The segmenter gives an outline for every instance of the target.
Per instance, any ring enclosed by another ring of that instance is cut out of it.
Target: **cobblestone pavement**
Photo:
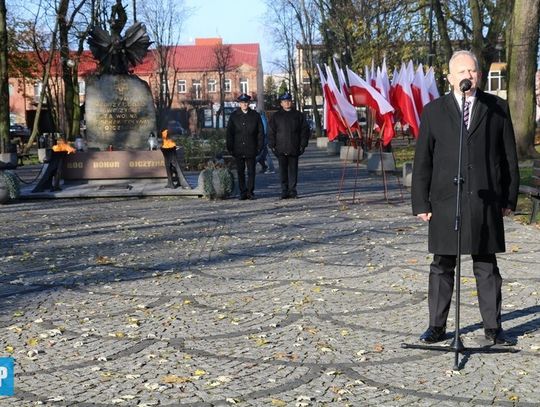
[[[229,406],[539,406],[540,319],[539,228],[506,220],[508,252],[498,257],[503,277],[503,322],[508,334],[518,339],[517,353],[484,353],[468,350],[461,358],[461,371],[452,371],[454,353],[401,349],[401,342],[415,343],[427,324],[426,288],[429,262],[426,226],[411,216],[408,191],[401,202],[396,180],[390,178],[389,203],[384,202],[381,178],[361,170],[353,203],[354,165],[349,165],[340,202],[336,198],[342,164],[311,144],[301,162],[299,188],[301,199],[280,201],[278,174],[257,174],[257,201],[222,201],[169,197],[25,201],[0,207],[2,234],[0,242],[0,356],[12,355],[16,360],[15,397],[0,397],[0,406]],[[461,324],[465,347],[481,347],[483,334],[469,257],[463,257]]]

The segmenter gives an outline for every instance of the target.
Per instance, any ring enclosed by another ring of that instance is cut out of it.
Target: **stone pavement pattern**
[[[335,198],[341,174],[340,160],[310,146],[301,162],[298,200],[279,201],[278,174],[257,175],[257,201],[217,201],[170,197],[26,201],[0,207],[2,234],[0,242],[0,356],[13,355],[16,361],[15,397],[0,397],[0,406],[368,406],[536,406],[540,404],[539,378],[540,345],[539,228],[506,220],[508,252],[499,256],[503,278],[503,322],[508,334],[518,338],[518,354],[473,353],[462,356],[463,370],[453,373],[453,354],[400,348],[401,342],[415,343],[427,324],[426,292],[429,263],[426,226],[411,216],[408,192],[401,203],[395,179],[390,179],[390,204],[384,202],[381,178],[361,170],[354,203],[352,199],[354,167],[349,166],[341,202]],[[463,257],[461,324],[465,346],[478,346],[483,335],[469,257]]]

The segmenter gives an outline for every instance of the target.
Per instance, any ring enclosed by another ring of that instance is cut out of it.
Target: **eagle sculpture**
[[[127,29],[124,37],[121,36],[121,32],[125,25],[127,20],[127,16],[124,8],[120,0],[111,8],[110,33],[99,27],[94,27],[89,34],[88,43],[93,56],[99,61],[99,69],[101,74],[129,74],[129,68],[141,63],[148,50],[151,43],[144,24],[137,22]]]

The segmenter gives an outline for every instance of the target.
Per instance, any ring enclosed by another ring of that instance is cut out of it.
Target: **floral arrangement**
[[[234,187],[234,177],[231,171],[220,161],[210,161],[204,170],[200,173],[199,183],[202,183],[204,196],[210,199],[224,199],[228,197],[232,194]]]
[[[10,171],[1,171],[0,176],[5,184],[10,198],[12,200],[17,200],[20,196],[20,184],[19,180],[17,176],[14,172]]]

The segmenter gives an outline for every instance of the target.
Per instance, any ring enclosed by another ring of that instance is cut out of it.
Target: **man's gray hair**
[[[448,64],[449,68],[455,59],[459,57],[464,55],[468,56],[474,60],[477,71],[480,69],[479,63],[477,58],[475,54],[470,51],[466,50],[458,50],[453,53],[450,59]]]

